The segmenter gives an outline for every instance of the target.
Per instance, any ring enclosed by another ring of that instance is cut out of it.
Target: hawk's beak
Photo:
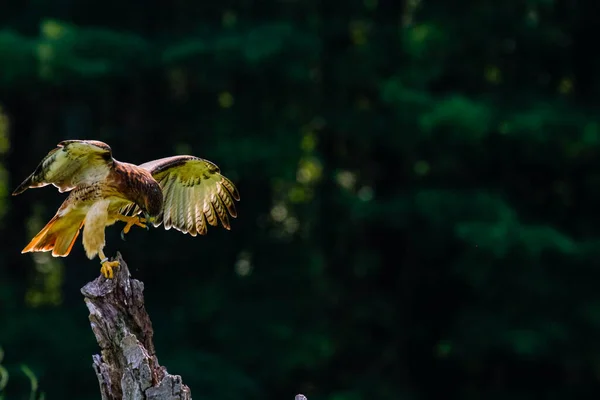
[[[144,213],[144,218],[145,218],[147,223],[146,224],[146,229],[149,230],[149,228],[150,224],[154,222],[154,218],[153,218],[148,214],[150,213]]]

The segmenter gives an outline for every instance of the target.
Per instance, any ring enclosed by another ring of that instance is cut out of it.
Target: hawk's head
[[[144,191],[143,203],[138,205],[141,207],[146,219],[151,223],[156,222],[162,213],[163,209],[163,194],[160,185],[155,181],[149,183]]]

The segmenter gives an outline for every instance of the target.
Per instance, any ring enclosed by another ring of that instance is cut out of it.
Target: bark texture
[[[101,349],[101,354],[93,356],[93,366],[99,381],[102,400],[156,400],[160,399],[177,400],[191,400],[190,388],[184,385],[180,376],[168,374],[166,368],[159,365],[154,349],[152,324],[144,306],[143,290],[144,286],[142,282],[131,278],[128,267],[118,252],[116,258],[121,264],[115,271],[114,279],[105,279],[102,275],[85,285],[81,290],[90,313],[89,318],[93,332]]]

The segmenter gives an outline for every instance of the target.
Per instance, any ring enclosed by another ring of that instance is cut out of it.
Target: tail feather
[[[30,242],[22,251],[22,253],[31,252],[43,252],[52,251],[52,256],[57,257],[66,257],[70,252],[79,234],[84,222],[84,218],[73,213],[61,216],[57,213],[46,225]]]

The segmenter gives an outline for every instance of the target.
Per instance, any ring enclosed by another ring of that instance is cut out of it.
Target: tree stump
[[[127,266],[119,252],[116,258],[121,264],[115,271],[114,279],[105,279],[102,275],[85,285],[81,290],[90,313],[89,318],[92,330],[101,349],[101,355],[93,355],[93,366],[99,381],[102,400],[156,400],[160,399],[177,400],[191,400],[190,388],[184,385],[180,376],[168,374],[166,368],[159,365],[154,349],[152,324],[144,306],[143,283],[131,277]]]

